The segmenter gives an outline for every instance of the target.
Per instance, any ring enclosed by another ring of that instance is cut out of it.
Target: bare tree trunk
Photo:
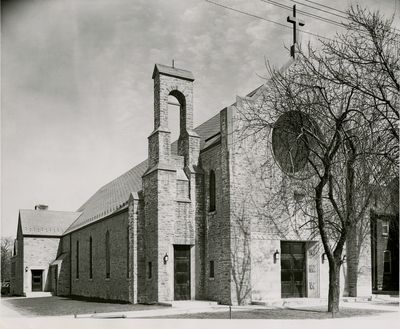
[[[347,280],[346,285],[348,296],[353,297],[357,297],[358,268],[359,262],[359,245],[357,237],[357,229],[356,225],[352,225],[348,231],[348,236],[346,244],[347,269],[347,277],[346,275]]]
[[[358,243],[357,238],[357,226],[355,210],[355,173],[356,149],[352,139],[348,138],[345,145],[346,145],[348,156],[346,163],[346,215],[347,237],[346,242],[347,250],[346,248],[347,258],[347,282],[346,286],[348,295],[352,297],[357,297],[357,288],[358,266],[359,260],[358,258],[359,254],[357,248]]]
[[[331,261],[329,261],[329,283],[328,306],[328,312],[332,312],[332,316],[334,316],[339,310],[340,283],[340,258],[339,260],[335,258]]]

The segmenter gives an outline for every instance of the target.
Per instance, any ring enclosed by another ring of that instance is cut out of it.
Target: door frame
[[[294,240],[281,240],[280,243],[281,252],[280,259],[281,257],[280,265],[281,291],[281,298],[308,298],[308,261],[307,252],[308,246],[307,242],[309,242],[310,241]],[[304,258],[303,263],[303,296],[298,296],[282,297],[282,261],[283,257],[282,246],[283,243],[296,243],[300,244],[300,242],[303,246],[303,254]]]
[[[34,292],[40,292],[44,291],[43,283],[44,279],[43,277],[44,275],[44,270],[42,269],[31,269],[31,291]],[[39,271],[40,273],[40,290],[34,290],[34,272],[38,273]]]
[[[188,245],[174,244],[173,247],[174,252],[173,259],[173,282],[174,292],[173,294],[174,300],[191,300],[191,286],[192,282],[191,271],[191,249],[192,245]],[[187,264],[188,262],[188,279],[189,277],[188,286],[188,298],[186,299],[177,299],[176,292],[176,288],[175,263],[176,255],[175,251],[178,249],[187,251],[188,259]]]

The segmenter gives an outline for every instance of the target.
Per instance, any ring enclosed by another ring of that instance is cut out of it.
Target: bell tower
[[[149,168],[158,164],[164,165],[168,163],[171,155],[170,141],[170,131],[168,125],[168,96],[172,95],[178,100],[180,107],[180,133],[178,141],[178,155],[184,156],[184,161],[186,168],[197,164],[199,155],[200,139],[196,132],[193,129],[193,83],[194,79],[193,74],[189,71],[167,66],[156,64],[153,72],[154,88],[154,130],[149,139]]]
[[[154,83],[154,129],[148,138],[148,167],[142,179],[143,187],[144,211],[144,246],[142,263],[146,269],[142,274],[142,284],[146,292],[142,300],[146,302],[155,302],[179,299],[194,299],[198,294],[198,284],[200,267],[196,265],[195,260],[200,251],[197,247],[198,235],[197,222],[200,222],[199,192],[202,187],[202,175],[198,168],[198,164],[200,148],[200,138],[193,129],[193,74],[189,71],[163,65],[156,64],[152,76]],[[171,150],[171,134],[168,124],[168,98],[172,94],[179,103],[180,130],[177,148],[177,154]],[[174,277],[174,256],[178,249],[187,251],[187,261],[191,263],[187,268],[193,269],[185,274],[188,278],[186,287],[179,286]]]

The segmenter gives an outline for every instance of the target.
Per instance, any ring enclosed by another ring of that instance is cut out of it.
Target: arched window
[[[76,278],[79,279],[79,240],[77,240],[76,243]]]
[[[105,240],[105,244],[106,262],[106,278],[110,278],[110,235],[109,231],[106,232]]]
[[[89,244],[89,278],[92,279],[93,277],[93,247],[92,238],[90,235]]]
[[[215,183],[215,174],[213,170],[210,171],[209,182],[209,199],[210,203],[209,207],[209,211],[215,211],[216,204],[216,200]]]

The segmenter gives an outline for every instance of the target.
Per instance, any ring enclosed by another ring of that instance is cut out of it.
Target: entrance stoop
[[[27,292],[26,294],[25,292],[25,297],[29,298],[44,297],[51,297],[52,295],[52,293],[50,292]]]

